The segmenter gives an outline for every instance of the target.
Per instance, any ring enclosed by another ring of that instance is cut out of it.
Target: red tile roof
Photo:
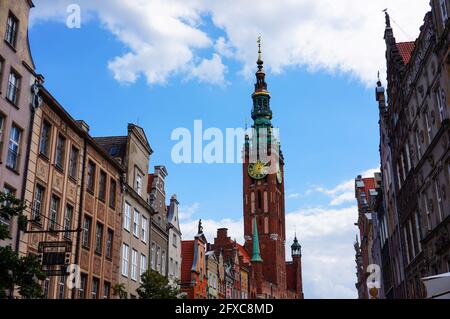
[[[194,258],[194,245],[195,241],[193,240],[188,240],[184,241],[181,241],[182,258],[181,269],[181,281],[183,282],[187,282],[191,280],[191,271],[192,265]]]
[[[399,42],[401,43],[397,43],[397,47],[399,50],[400,54],[402,57],[405,64],[405,65],[409,63],[410,60],[415,47],[415,42]]]
[[[239,252],[239,253],[243,258],[243,262],[246,264],[250,264],[251,259],[250,258],[247,251],[246,250],[242,245],[238,244],[237,245]]]

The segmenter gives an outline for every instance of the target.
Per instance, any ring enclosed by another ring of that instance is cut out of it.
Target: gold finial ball
[[[371,295],[372,299],[377,299],[378,295],[378,289],[376,287],[372,287],[369,291],[370,295]]]

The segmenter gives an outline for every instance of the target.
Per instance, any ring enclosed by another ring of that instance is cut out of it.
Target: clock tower
[[[243,205],[245,248],[253,256],[256,243],[254,234],[259,244],[260,259],[258,267],[262,268],[262,277],[273,286],[280,293],[272,292],[273,296],[283,297],[283,293],[286,289],[285,232],[285,203],[284,180],[284,159],[280,149],[280,144],[271,122],[272,118],[272,111],[270,107],[270,96],[265,79],[261,49],[261,42],[259,38],[258,43],[259,48],[258,54],[255,90],[252,96],[253,103],[251,115],[253,122],[251,136],[246,135],[244,149],[243,178]]]

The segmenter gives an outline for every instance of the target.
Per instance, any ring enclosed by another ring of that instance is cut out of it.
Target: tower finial
[[[254,262],[261,262],[263,261],[260,254],[259,240],[258,231],[257,225],[256,216],[254,217],[253,232],[253,255],[251,261]]]
[[[390,20],[390,16],[388,12],[388,9],[387,8],[382,11],[383,12],[385,13],[386,24],[386,28],[390,28],[391,26]]]

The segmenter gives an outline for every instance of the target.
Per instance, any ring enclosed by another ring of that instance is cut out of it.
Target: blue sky
[[[205,9],[201,5],[202,1],[190,0],[182,3],[172,0],[163,5],[158,1],[149,1],[154,6],[148,8],[149,19],[167,18],[161,25],[173,24],[173,30],[164,30],[155,25],[141,25],[137,21],[142,18],[138,2],[133,0],[123,4],[114,0],[93,3],[79,1],[82,15],[81,29],[70,29],[65,24],[67,1],[36,1],[30,32],[30,42],[37,71],[44,74],[47,88],[75,118],[85,120],[90,126],[92,136],[125,135],[127,123],[136,123],[145,129],[154,152],[150,165],[165,165],[169,173],[167,184],[169,194],[176,193],[182,206],[182,225],[185,238],[192,236],[198,218],[204,219],[208,239],[212,240],[217,227],[228,226],[232,236],[242,239],[242,167],[238,164],[173,164],[170,151],[175,144],[170,138],[173,130],[182,127],[193,130],[194,120],[202,119],[204,128],[215,127],[222,129],[242,127],[247,119],[249,123],[257,53],[256,38],[260,32],[263,37],[263,49],[275,126],[280,128],[282,148],[286,161],[285,178],[288,245],[296,229],[303,247],[304,281],[305,296],[311,298],[356,298],[354,283],[353,241],[357,229],[352,225],[357,218],[353,192],[352,178],[364,172],[370,175],[379,165],[378,109],[373,97],[377,70],[384,71],[382,34],[384,19],[380,11],[393,3],[387,0],[377,6],[369,5],[370,13],[355,1],[345,0],[343,6],[353,5],[374,22],[356,31],[349,25],[361,23],[358,19],[349,21],[337,12],[330,16],[316,17],[311,13],[304,18],[311,23],[302,26],[296,19],[284,21],[282,16],[275,17],[265,25],[258,25],[258,15],[271,17],[261,6],[253,17],[249,2],[243,4],[243,12],[248,11],[255,24],[243,18],[232,22],[220,4]],[[410,14],[401,13],[400,4],[394,4],[399,13],[394,17],[408,33],[415,35],[428,6],[418,2]],[[330,1],[299,0],[297,9],[308,7],[314,13]],[[318,32],[314,37],[307,38],[307,29],[315,24]],[[302,27],[306,28],[304,37],[295,38]],[[284,15],[275,8],[274,15]],[[322,35],[326,42],[315,40]],[[360,55],[353,56],[355,49]]]

